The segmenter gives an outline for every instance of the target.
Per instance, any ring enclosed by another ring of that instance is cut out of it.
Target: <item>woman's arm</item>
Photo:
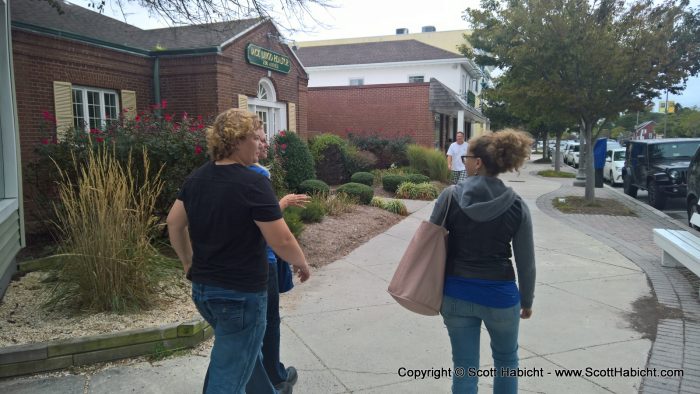
[[[521,318],[526,319],[532,315],[532,307],[534,296],[536,273],[534,243],[531,218],[529,210],[525,202],[521,200],[523,217],[520,226],[513,239],[513,252],[518,274],[518,283],[521,299]]]
[[[304,255],[296,240],[283,219],[280,219],[268,222],[254,221],[260,229],[268,245],[284,260],[295,266],[295,271],[299,273],[299,277],[302,283],[310,277],[310,271]]]
[[[306,205],[310,201],[310,197],[305,194],[288,194],[280,199],[279,204],[281,209],[283,210],[290,206],[295,206],[302,207]]]
[[[169,213],[166,221],[168,228],[170,242],[178,257],[182,263],[185,272],[187,274],[192,264],[192,257],[193,253],[188,231],[188,221],[183,201],[177,199],[173,205]]]

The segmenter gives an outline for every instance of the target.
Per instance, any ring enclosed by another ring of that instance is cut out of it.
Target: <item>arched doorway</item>
[[[277,95],[273,84],[271,80],[267,78],[263,78],[259,81],[257,97],[248,99],[248,107],[249,111],[256,113],[260,118],[263,123],[264,128],[269,140],[280,131],[286,129],[287,120],[286,107],[284,103],[277,102]]]

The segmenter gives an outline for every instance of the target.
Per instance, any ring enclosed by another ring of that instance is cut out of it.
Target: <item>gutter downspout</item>
[[[156,105],[155,109],[155,113],[158,118],[161,118],[162,112],[160,105],[161,101],[160,92],[160,86],[159,63],[159,57],[154,55],[153,76],[153,92],[154,100]]]

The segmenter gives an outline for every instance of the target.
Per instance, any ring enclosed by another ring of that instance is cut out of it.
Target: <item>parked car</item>
[[[698,149],[689,164],[687,175],[687,184],[686,205],[688,218],[688,222],[690,225],[690,220],[693,213],[700,213],[700,208],[697,204],[700,199],[700,149]]]
[[[566,154],[564,158],[564,162],[567,164],[574,166],[576,162],[578,162],[579,151],[580,149],[580,144],[578,143],[573,143],[569,145],[568,144]]]
[[[627,146],[625,160],[625,164],[623,168],[623,182],[624,192],[632,197],[636,197],[638,189],[648,190],[648,201],[650,205],[658,209],[664,209],[667,197],[685,197],[687,193],[686,177],[690,161],[695,155],[700,143],[700,138],[677,138],[669,139],[633,140]]]
[[[622,183],[622,171],[625,161],[625,154],[626,150],[623,148],[610,148],[610,144],[608,144],[608,148],[606,154],[606,159],[603,174],[604,180],[609,181],[611,185],[620,184]]]

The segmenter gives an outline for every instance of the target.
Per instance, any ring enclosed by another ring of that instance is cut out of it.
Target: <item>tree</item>
[[[689,8],[687,0],[668,0],[656,6],[652,0],[636,0],[626,6],[623,0],[532,0],[525,2],[502,0],[482,0],[482,10],[467,9],[465,16],[474,28],[470,40],[477,64],[499,67],[505,71],[502,77],[521,84],[520,89],[527,90],[530,102],[540,100],[556,104],[553,109],[554,114],[570,116],[580,123],[584,146],[589,147],[602,126],[626,110],[641,110],[664,89],[674,94],[681,91],[687,78],[700,72],[700,47],[696,38],[700,35],[700,9]],[[586,201],[594,200],[594,168],[590,165],[586,165]],[[593,149],[585,149],[586,163],[593,163]]]
[[[312,17],[311,7],[316,6],[327,8],[333,6],[326,0],[189,0],[81,0],[82,3],[102,13],[107,5],[114,6],[120,10],[126,20],[128,16],[124,8],[128,4],[137,4],[148,10],[149,14],[157,16],[172,25],[202,24],[258,17],[270,18],[276,15],[284,16],[287,22],[297,21],[301,27],[305,27],[305,17],[310,17],[315,24],[324,25]],[[60,13],[63,13],[61,0],[38,0],[47,2]],[[279,25],[289,31],[296,31],[289,25]],[[277,20],[278,25],[281,21]]]

